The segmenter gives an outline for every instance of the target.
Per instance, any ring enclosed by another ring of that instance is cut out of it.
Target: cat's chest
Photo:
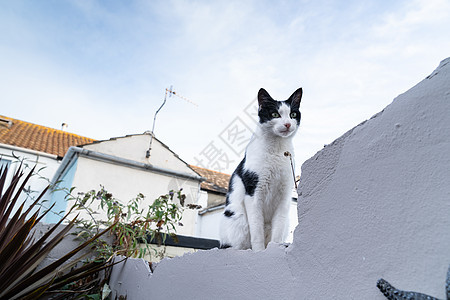
[[[256,173],[260,179],[261,183],[268,182],[279,183],[288,179],[291,173],[291,166],[289,158],[280,153],[275,154],[271,153],[262,153],[259,155],[254,155],[249,157],[247,163],[247,167]]]
[[[284,182],[290,182],[292,179],[292,173],[290,157],[285,155],[285,152],[289,152],[293,154],[293,146],[290,140],[278,139],[280,140],[273,140],[261,138],[255,138],[249,145],[246,152],[246,159],[245,168],[257,174],[259,179],[259,184],[271,188],[277,185],[285,185]]]

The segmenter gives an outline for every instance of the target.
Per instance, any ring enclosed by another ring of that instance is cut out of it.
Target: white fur
[[[243,183],[238,176],[233,176],[231,184],[233,190],[229,195],[230,204],[225,208],[235,213],[232,217],[222,216],[220,233],[221,239],[221,245],[228,245],[236,249],[252,249],[256,251],[264,250],[269,242],[283,243],[288,231],[288,219],[292,190],[294,182],[290,159],[285,153],[287,151],[294,155],[292,138],[297,130],[296,120],[290,118],[290,109],[284,102],[279,109],[280,118],[276,118],[259,125],[246,150],[246,160],[243,168],[254,172],[258,175],[258,183],[253,196],[246,195]],[[284,125],[290,123],[290,128]]]

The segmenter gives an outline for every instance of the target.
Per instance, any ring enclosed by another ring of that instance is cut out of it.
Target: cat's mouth
[[[285,137],[286,137],[292,134],[293,130],[286,128],[287,129],[279,130],[278,132],[280,136]]]

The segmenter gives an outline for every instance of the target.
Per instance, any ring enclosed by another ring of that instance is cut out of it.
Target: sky
[[[275,99],[285,100],[299,87],[303,88],[301,127],[294,139],[297,174],[302,163],[350,129],[380,111],[398,96],[422,80],[436,68],[440,61],[450,56],[450,0],[364,1],[340,0],[268,1],[82,1],[17,0],[0,2],[0,115],[59,129],[62,123],[68,123],[67,131],[100,140],[132,134],[139,134],[152,129],[154,114],[163,102],[168,87],[182,97],[171,96],[157,115],[154,135],[188,163],[230,173],[238,164],[250,134],[257,124],[254,120],[257,92],[263,86]]]

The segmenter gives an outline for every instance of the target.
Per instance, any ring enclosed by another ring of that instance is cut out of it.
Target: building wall
[[[3,161],[9,161],[9,170],[7,178],[7,184],[9,183],[13,174],[19,166],[22,159],[24,167],[22,169],[27,175],[29,170],[30,171],[32,167],[36,166],[35,170],[39,175],[32,176],[28,182],[27,186],[25,188],[32,191],[30,195],[34,198],[38,196],[46,188],[49,182],[44,178],[51,179],[53,175],[60,165],[60,161],[58,161],[56,156],[41,152],[26,149],[3,144],[0,144],[0,155]],[[26,194],[22,192],[22,195],[19,199],[18,203],[21,203],[27,199]],[[52,197],[48,192],[44,199],[44,200],[48,200]],[[28,198],[27,203],[32,203],[32,198]],[[28,168],[24,166],[28,164]]]
[[[121,277],[121,285],[111,286],[115,294],[127,294],[130,299],[150,298],[162,295],[169,299],[185,299],[216,298],[243,299],[386,299],[376,286],[377,280],[382,277],[400,289],[424,293],[445,300],[445,280],[450,261],[450,187],[448,183],[450,176],[450,57],[422,82],[398,97],[387,107],[369,120],[360,124],[323,149],[303,164],[299,193],[299,224],[295,231],[293,244],[288,247],[272,244],[263,252],[239,251],[230,249],[205,251],[161,262],[153,274],[138,271],[140,262],[127,261],[127,269],[117,269],[116,277]],[[124,280],[128,274],[133,274],[131,280]],[[171,288],[175,281],[177,289]]]
[[[298,223],[297,203],[296,201],[292,201],[290,206],[289,217],[289,226],[287,238],[285,242],[292,243],[294,235],[295,228],[297,227]]]
[[[145,156],[149,141],[149,135],[143,134],[104,141],[84,146],[81,154],[75,153],[68,167],[59,178],[60,182],[59,188],[66,188],[66,190],[54,194],[53,201],[68,211],[74,204],[75,200],[66,201],[65,197],[67,190],[73,188],[71,195],[77,197],[92,190],[99,191],[102,186],[118,200],[125,204],[136,197],[140,192],[146,197],[140,206],[144,209],[160,196],[166,194],[171,190],[177,191],[181,189],[186,196],[185,204],[197,203],[199,190],[199,180],[182,177],[175,175],[158,173],[154,170],[127,165],[121,163],[103,159],[89,155],[90,151],[149,165]],[[165,168],[175,168],[169,170],[192,176],[199,177],[194,171],[163,145],[155,138],[153,145],[154,154],[151,158],[153,165]],[[197,211],[185,208],[181,224],[176,226],[178,234],[189,235],[194,235],[197,218]],[[93,211],[92,217],[84,210],[73,211],[73,215],[80,214],[80,218],[106,220],[106,212],[99,208],[100,203],[96,200],[90,207]],[[58,216],[54,215],[46,221],[55,222],[59,220]]]
[[[73,182],[77,168],[78,159],[75,156],[75,158],[68,167],[65,176],[61,178],[58,184],[58,188],[51,191],[50,196],[51,201],[49,202],[49,206],[54,205],[52,210],[46,215],[44,219],[47,224],[57,223],[67,211],[68,206],[65,200],[68,193],[72,187]]]
[[[148,149],[150,142],[150,134],[141,134],[139,135],[133,135],[100,142],[87,145],[82,148],[91,150],[127,159],[160,167],[193,175],[197,175],[194,171],[187,166],[179,157],[172,152],[157,139],[153,139],[151,154],[150,158],[146,158],[146,152]]]
[[[207,199],[208,205],[206,206],[211,207],[213,207],[225,203],[226,196],[222,194],[217,194],[213,192],[209,192],[208,190],[208,201]]]
[[[151,204],[157,198],[161,195],[167,194],[171,189],[176,189],[183,188],[183,191],[186,195],[186,204],[191,203],[196,203],[199,187],[199,182],[193,180],[177,179],[172,177],[154,173],[146,170],[141,170],[100,161],[80,156],[78,159],[77,168],[72,185],[75,188],[72,194],[76,195],[80,192],[87,192],[91,190],[99,190],[102,186],[116,198],[125,204],[130,200],[136,197],[138,193],[142,193],[146,197],[141,207],[143,208]],[[177,233],[185,235],[194,235],[194,226],[197,216],[197,211],[186,209],[183,215],[182,223],[186,226],[177,226]],[[106,219],[106,213],[102,212],[98,207],[99,203],[95,202],[90,207],[96,211],[95,217],[99,219]],[[81,211],[80,217],[85,218],[89,218],[87,213]],[[71,200],[67,206],[67,210],[74,204]]]
[[[199,215],[199,226],[198,224],[199,232],[199,237],[206,238],[215,239],[219,240],[220,238],[220,219],[223,212],[223,208],[219,209]]]
[[[178,256],[182,256],[183,254],[196,252],[199,250],[192,248],[179,247],[160,245],[162,246],[151,244],[147,250],[148,251],[144,258],[144,260],[151,262],[158,262],[162,260],[164,258],[172,258]],[[141,249],[147,247],[143,244],[140,245]]]

